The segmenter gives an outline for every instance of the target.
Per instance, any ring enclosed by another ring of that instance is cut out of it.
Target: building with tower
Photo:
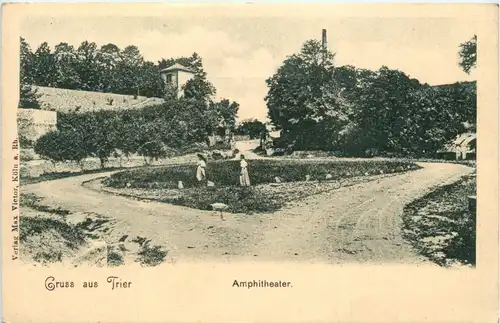
[[[161,78],[162,78],[166,86],[169,86],[173,88],[177,91],[177,98],[180,98],[184,93],[182,88],[188,81],[194,77],[195,73],[191,69],[180,64],[177,63],[160,71]]]

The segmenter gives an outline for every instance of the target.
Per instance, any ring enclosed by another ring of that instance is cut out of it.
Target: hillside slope
[[[44,87],[34,86],[40,96],[39,100],[43,110],[48,110],[62,112],[85,112],[99,110],[139,109],[149,105],[162,103],[164,99],[158,98],[149,98],[140,96],[135,99],[132,95],[126,95],[107,93],[93,92]]]

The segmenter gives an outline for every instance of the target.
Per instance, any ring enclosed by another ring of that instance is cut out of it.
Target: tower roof
[[[193,73],[195,72],[189,68],[182,65],[178,63],[175,63],[175,64],[160,71],[161,72],[180,71],[178,70],[183,71]]]

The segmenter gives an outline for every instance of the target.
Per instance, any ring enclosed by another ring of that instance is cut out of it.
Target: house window
[[[167,84],[172,84],[172,74],[167,74],[166,76],[166,80]]]

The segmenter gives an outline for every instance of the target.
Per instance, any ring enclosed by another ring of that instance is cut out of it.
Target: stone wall
[[[23,136],[27,139],[31,141],[35,141],[47,132],[56,130],[57,120],[57,113],[53,111],[48,111],[33,109],[18,109],[17,117],[18,129],[19,136]]]

